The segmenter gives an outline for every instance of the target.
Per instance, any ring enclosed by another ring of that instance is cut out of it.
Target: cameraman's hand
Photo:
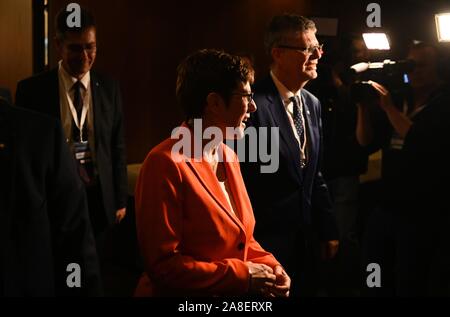
[[[382,85],[374,81],[369,80],[368,83],[376,90],[380,97],[380,107],[386,112],[387,112],[395,108],[395,107],[390,94],[388,90]]]
[[[394,128],[397,133],[404,139],[409,131],[409,130],[413,123],[409,117],[398,110],[393,103],[391,96],[388,90],[383,86],[378,83],[373,81],[369,81],[372,87],[377,91],[380,96],[380,105],[387,115],[389,120],[391,124]]]
[[[276,284],[277,278],[272,269],[268,266],[264,264],[259,264],[251,262],[245,262],[249,270],[250,278],[249,292],[254,294],[258,294],[267,296],[271,296],[270,291],[272,287]]]

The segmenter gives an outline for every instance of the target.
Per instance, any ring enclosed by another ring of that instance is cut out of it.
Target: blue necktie
[[[289,98],[293,103],[293,109],[294,119],[293,117],[294,124],[298,134],[300,141],[300,146],[301,148],[305,141],[304,126],[304,122],[301,113],[300,105],[298,101],[297,96],[292,96],[294,97]]]
[[[305,153],[302,153],[305,142],[304,120],[302,116],[301,105],[299,101],[297,96],[292,96],[294,97],[289,98],[293,103],[293,111],[294,117],[293,119],[295,128],[296,128],[299,138],[300,143],[299,145],[301,153],[300,164],[301,168],[305,168],[306,162]]]

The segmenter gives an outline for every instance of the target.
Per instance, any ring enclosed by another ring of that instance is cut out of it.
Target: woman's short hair
[[[247,82],[249,79],[249,69],[240,57],[229,54],[223,51],[210,49],[204,49],[196,52],[187,57],[178,67],[178,71],[176,87],[176,94],[177,100],[186,115],[187,119],[199,118],[203,115],[206,104],[206,100],[209,93],[215,92],[222,96],[228,104],[232,92],[237,86],[239,82]]]

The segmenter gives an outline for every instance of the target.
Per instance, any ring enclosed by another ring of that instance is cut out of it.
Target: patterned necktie
[[[301,104],[300,104],[297,96],[292,96],[294,97],[289,98],[293,103],[293,109],[294,119],[293,117],[294,124],[298,134],[300,143],[299,145],[301,157],[300,158],[300,167],[303,169],[306,165],[305,146],[305,142],[304,119],[302,115],[301,106]]]
[[[292,96],[294,97],[289,98],[293,103],[293,112],[294,116],[293,118],[295,127],[297,131],[300,141],[300,146],[301,148],[305,141],[304,139],[305,137],[304,130],[304,123],[301,111],[299,102],[298,101],[297,96]]]

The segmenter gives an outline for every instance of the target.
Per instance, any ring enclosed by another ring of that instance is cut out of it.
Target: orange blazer
[[[235,153],[223,143],[220,146],[223,151],[226,173],[237,210],[233,213],[229,204],[212,169],[206,160],[196,161],[192,158],[179,154],[172,156],[170,151],[177,140],[167,139],[152,150],[145,159],[138,178],[135,192],[138,241],[144,262],[145,270],[138,284],[135,296],[175,296],[188,295],[193,296],[235,295],[246,294],[249,286],[249,273],[245,261],[268,264],[272,268],[279,264],[271,253],[265,251],[253,237],[255,221],[248,195],[241,174],[238,159]]]

